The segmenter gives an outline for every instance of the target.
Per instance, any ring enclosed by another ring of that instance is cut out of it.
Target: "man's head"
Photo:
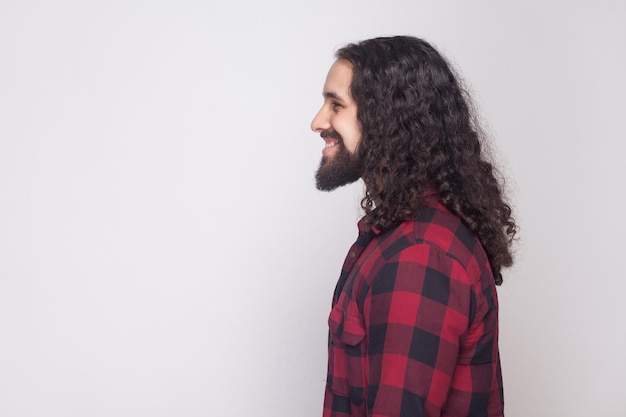
[[[358,155],[363,165],[362,177],[374,200],[397,205],[407,198],[407,190],[412,192],[412,206],[426,187],[437,187],[436,181],[437,171],[443,166],[434,166],[438,163],[456,163],[449,158],[461,147],[479,147],[478,139],[473,130],[470,111],[462,88],[448,63],[437,50],[424,40],[412,37],[398,36],[372,39],[345,46],[336,53],[339,62],[348,62],[353,70],[350,88],[350,94],[357,106],[357,116],[362,132]],[[462,133],[464,138],[452,138],[455,133]]]
[[[399,187],[418,188],[416,194],[422,193],[424,187],[435,185],[425,171],[426,165],[423,160],[433,154],[433,145],[448,152],[450,144],[444,143],[447,118],[456,119],[451,122],[469,126],[471,117],[461,89],[446,60],[427,42],[414,37],[399,36],[371,39],[345,46],[336,53],[337,59],[329,71],[324,88],[324,104],[312,123],[312,129],[321,134],[326,143],[320,167],[316,175],[317,187],[323,190],[330,190],[363,178],[370,194],[378,201],[385,201],[384,193],[393,197],[393,189]],[[412,184],[402,184],[406,176],[412,176]]]
[[[361,136],[361,126],[357,119],[357,106],[351,95],[350,88],[352,77],[352,66],[348,61],[338,60],[332,66],[327,76],[323,90],[324,104],[311,123],[312,130],[320,134],[326,144],[322,152],[322,159],[316,175],[317,189],[328,191],[357,180],[361,177],[361,164],[356,152]]]

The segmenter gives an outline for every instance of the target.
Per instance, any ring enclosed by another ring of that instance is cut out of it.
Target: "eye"
[[[343,107],[341,104],[335,101],[334,100],[331,104],[333,110],[336,111]]]

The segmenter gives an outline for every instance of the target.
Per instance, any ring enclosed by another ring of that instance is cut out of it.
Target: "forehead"
[[[324,86],[324,94],[331,93],[341,96],[346,96],[346,98],[350,97],[350,87],[352,79],[352,75],[353,71],[352,66],[347,60],[336,60],[333,64],[328,72]]]

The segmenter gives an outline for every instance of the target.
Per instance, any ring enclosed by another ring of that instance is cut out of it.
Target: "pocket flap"
[[[329,327],[332,333],[338,337],[344,344],[351,346],[355,346],[363,340],[365,336],[365,329],[360,317],[352,315],[345,311],[341,305],[337,304],[331,311],[328,321]]]

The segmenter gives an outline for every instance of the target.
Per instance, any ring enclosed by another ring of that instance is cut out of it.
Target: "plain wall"
[[[1,0],[0,15],[0,417],[143,416],[320,416],[325,374],[327,321],[332,293],[346,251],[356,236],[361,183],[327,194],[315,191],[313,177],[324,143],[308,127],[321,102],[321,88],[336,49],[348,42],[381,35],[410,34],[429,39],[452,60],[469,84],[493,141],[494,153],[507,179],[521,231],[516,266],[507,272],[501,290],[501,348],[507,416],[626,416],[626,318],[625,285],[626,226],[622,218],[626,186],[626,4],[622,1],[344,1],[92,1]]]

